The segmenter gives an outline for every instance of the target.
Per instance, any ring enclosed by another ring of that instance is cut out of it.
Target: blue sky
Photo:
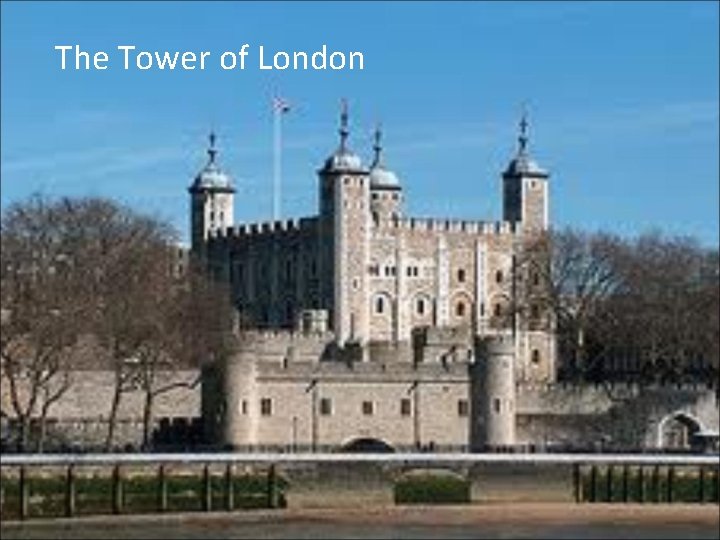
[[[269,97],[277,90],[294,105],[284,121],[283,217],[314,214],[316,205],[316,170],[337,145],[338,102],[344,96],[350,101],[351,147],[369,161],[373,125],[383,122],[386,163],[401,177],[407,196],[409,213],[422,216],[494,219],[500,218],[500,174],[515,150],[517,123],[523,102],[529,105],[531,128],[530,152],[551,174],[551,218],[556,225],[632,235],[652,228],[694,236],[707,245],[718,245],[719,125],[718,2],[444,2],[357,3],[105,2],[2,2],[1,97],[1,156],[2,208],[36,191],[55,194],[111,196],[168,219],[186,236],[188,220],[188,184],[205,162],[206,135],[212,125],[219,135],[220,161],[237,182],[236,221],[266,220],[271,216],[272,126]],[[326,43],[331,50],[364,52],[364,71],[258,71],[256,49],[314,52]],[[132,44],[140,50],[212,51],[205,71],[123,71],[117,45]],[[61,71],[55,44],[79,44],[85,51],[107,50],[112,61],[107,71]],[[251,57],[245,71],[223,71],[215,64],[223,51],[237,49],[249,42]]]

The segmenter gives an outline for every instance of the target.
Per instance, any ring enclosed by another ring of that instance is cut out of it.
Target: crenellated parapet
[[[233,227],[229,227],[213,231],[209,237],[209,241],[230,241],[251,242],[255,240],[278,239],[296,237],[308,233],[315,233],[318,221],[316,217],[307,217],[303,218],[240,224]]]
[[[395,230],[453,233],[466,233],[476,235],[501,235],[516,234],[520,230],[516,223],[505,221],[494,222],[482,221],[449,219],[427,218],[413,218],[402,218],[379,223],[375,227],[382,228],[389,228]]]

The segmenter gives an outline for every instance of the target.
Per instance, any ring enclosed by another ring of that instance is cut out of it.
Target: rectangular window
[[[460,399],[459,401],[458,399],[458,416],[463,417],[467,417],[468,415],[469,410],[468,405],[468,401],[464,399]]]
[[[372,401],[363,401],[362,404],[362,414],[366,416],[370,416],[373,415],[373,409],[374,409]]]
[[[244,415],[248,414],[247,413],[247,400],[243,399],[241,402],[241,413]]]
[[[494,398],[493,403],[493,407],[495,412],[498,413],[500,412],[501,404],[500,399],[498,398]]]
[[[261,415],[264,416],[268,416],[272,415],[272,400],[269,398],[262,398],[260,403],[261,407]]]
[[[401,416],[410,416],[411,412],[411,403],[410,399],[406,398],[402,398],[401,401],[400,406],[400,410]]]
[[[331,415],[332,413],[332,406],[331,399],[329,398],[322,398],[320,401],[320,414],[323,415]]]

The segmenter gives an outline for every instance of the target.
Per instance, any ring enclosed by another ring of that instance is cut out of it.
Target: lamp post
[[[419,393],[418,391],[419,387],[419,380],[414,380],[408,390],[408,393],[412,393],[413,399],[412,404],[413,426],[413,437],[415,448],[419,450],[420,444],[420,426]]]
[[[317,437],[318,433],[317,426],[317,379],[312,379],[304,392],[312,392],[311,395],[311,451],[314,453],[317,449]]]

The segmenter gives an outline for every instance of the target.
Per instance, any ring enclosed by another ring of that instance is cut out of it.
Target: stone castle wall
[[[59,447],[84,449],[100,447],[105,440],[114,389],[114,371],[99,370],[77,370],[70,373],[71,385],[62,398],[51,406],[48,413],[48,448]],[[201,416],[201,383],[191,387],[178,387],[157,396],[153,408],[153,430],[158,443],[172,444],[170,438],[180,445],[190,443],[190,430],[195,429]],[[116,448],[130,447],[139,448],[142,441],[142,421],[144,393],[137,389],[123,393],[117,414],[117,430],[114,438]],[[184,384],[189,386],[198,381],[201,372],[189,369],[173,373],[159,374],[158,378],[163,385]],[[3,410],[10,412],[8,422],[12,422],[12,409],[6,401],[10,392],[3,377]],[[9,431],[3,434],[3,439],[10,435]]]
[[[476,370],[478,355],[450,354],[452,343],[462,342],[463,332],[458,329],[428,329],[414,350],[376,344],[366,354],[335,348],[328,334],[255,333],[226,367],[224,385],[213,395],[227,397],[224,406],[228,416],[216,415],[222,444],[236,448],[335,449],[358,439],[378,439],[398,449],[429,448],[465,451],[477,445],[476,425],[490,418],[494,402],[508,382],[505,377],[486,378],[486,370]],[[547,384],[520,382],[514,385],[515,401],[503,393],[500,407],[513,412],[516,444],[527,446],[617,447],[632,448],[657,446],[660,420],[674,413],[686,412],[702,423],[703,428],[717,431],[718,416],[715,392],[709,388],[683,387],[640,388],[627,385],[603,386]]]

